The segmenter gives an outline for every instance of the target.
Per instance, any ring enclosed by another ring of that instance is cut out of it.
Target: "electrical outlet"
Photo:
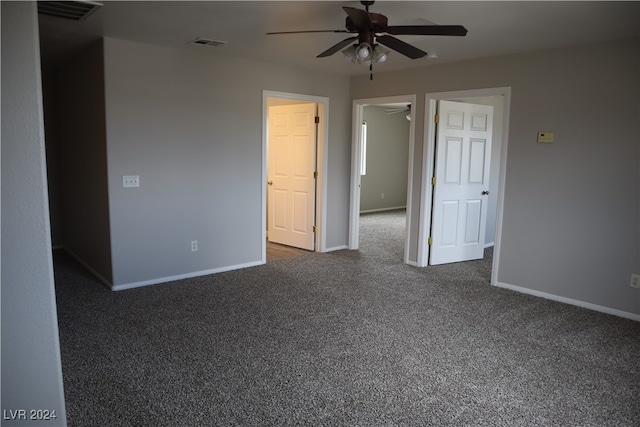
[[[138,187],[140,186],[140,177],[138,176],[123,176],[123,188],[127,188]]]
[[[631,277],[630,287],[640,289],[640,274],[632,274]]]
[[[191,251],[193,252],[198,251],[198,241],[196,240],[192,241],[191,242]]]

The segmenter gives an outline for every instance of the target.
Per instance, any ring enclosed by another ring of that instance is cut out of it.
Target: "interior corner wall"
[[[381,210],[406,206],[407,200],[407,187],[410,123],[406,118],[406,113],[400,114],[386,114],[385,107],[373,106],[364,106],[363,111],[363,118],[367,125],[367,144],[366,175],[361,177],[361,187],[360,208],[361,212]]]
[[[1,48],[2,52],[1,87],[2,124],[1,129],[1,196],[2,200],[1,273],[1,404],[3,412],[2,425],[9,425],[13,411],[36,409],[54,411],[56,418],[45,422],[50,426],[65,426],[66,419],[53,272],[47,193],[37,15],[35,2],[1,2]],[[24,419],[11,424],[20,426],[43,425],[43,420]],[[31,414],[25,412],[26,419]]]
[[[46,117],[55,122],[54,139],[58,161],[58,192],[62,226],[62,245],[108,284],[112,283],[109,206],[107,179],[107,149],[106,144],[103,47],[101,40],[91,45],[80,54],[59,67],[55,72],[50,92],[54,99],[55,111],[48,111]]]
[[[349,78],[232,57],[213,49],[178,49],[109,38],[104,39],[108,169],[114,284],[122,288],[162,282],[191,275],[198,275],[262,263],[262,187],[263,183],[262,142],[263,90],[329,97],[328,169],[326,211],[327,218],[326,247],[347,246],[349,175],[351,142]],[[122,175],[140,175],[139,188],[122,188]],[[192,253],[190,241],[198,240],[198,251]]]
[[[546,294],[623,313],[640,314],[640,296],[637,289],[629,288],[630,274],[640,272],[640,182],[639,177],[640,155],[638,118],[640,114],[640,41],[636,38],[514,55],[438,65],[395,72],[378,73],[372,82],[365,75],[352,78],[351,95],[354,99],[408,93],[417,93],[416,117],[424,117],[424,94],[475,89],[511,87],[511,101],[500,259],[497,282],[541,294]],[[420,201],[421,165],[424,142],[424,123],[416,122],[414,200]],[[535,141],[539,131],[555,131],[555,144],[542,144]]]

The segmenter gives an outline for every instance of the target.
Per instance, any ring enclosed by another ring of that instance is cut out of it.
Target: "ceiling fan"
[[[406,113],[405,118],[410,121],[411,121],[411,104],[407,104],[406,107],[400,108],[394,108],[385,110],[385,113],[389,115],[392,114],[402,113]]]
[[[314,33],[326,32],[358,34],[345,39],[319,54],[318,58],[330,56],[343,49],[345,57],[355,63],[369,63],[371,71],[373,63],[384,62],[390,52],[379,45],[385,46],[412,59],[424,57],[428,53],[393,36],[396,35],[428,35],[451,36],[463,36],[467,35],[467,29],[460,25],[419,25],[389,26],[387,17],[381,14],[369,12],[369,6],[373,5],[374,1],[360,1],[365,10],[348,7],[342,7],[346,14],[346,29],[338,30],[310,30],[270,32],[266,35],[281,34]]]
[[[406,107],[398,108],[394,108],[385,110],[385,113],[388,114],[394,114],[406,112],[410,112],[411,110],[411,104],[407,104]]]

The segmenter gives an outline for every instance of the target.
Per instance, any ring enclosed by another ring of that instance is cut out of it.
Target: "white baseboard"
[[[367,213],[371,213],[388,211],[395,210],[406,209],[406,204],[405,206],[401,206],[384,208],[377,209],[365,210],[360,211],[360,214]]]
[[[64,246],[60,246],[58,249],[64,250],[73,258],[85,268],[101,282],[113,291],[117,291],[129,289],[163,283],[184,279],[213,274],[228,271],[265,264],[264,260],[236,265],[222,267],[214,269],[200,271],[167,277],[163,277],[137,282],[114,285],[100,274],[75,253]]]
[[[222,267],[213,269],[205,270],[178,275],[158,278],[143,281],[111,286],[112,291],[118,291],[130,289],[180,280],[219,273],[234,270],[262,265],[266,262],[263,261],[257,261],[248,263]]]
[[[497,282],[495,286],[512,290],[522,293],[547,299],[592,310],[636,321],[640,321],[640,314],[636,314],[589,303],[569,298],[559,296],[518,286]]]
[[[325,248],[325,249],[323,252],[323,253],[336,251],[340,250],[344,250],[348,249],[348,246],[346,245],[340,245],[342,246],[337,246]]]
[[[494,242],[489,242],[491,243],[485,243],[484,246],[485,249],[491,247],[493,247],[495,245]]]

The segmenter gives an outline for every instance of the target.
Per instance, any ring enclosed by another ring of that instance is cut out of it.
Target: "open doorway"
[[[325,164],[328,129],[328,98],[279,92],[263,91],[263,117],[262,230],[263,236],[262,261],[294,256],[301,251],[325,251],[325,195],[326,181]],[[304,144],[296,144],[296,147],[290,147],[294,140],[299,141],[297,125],[305,122],[305,133]],[[297,188],[300,175],[304,177],[304,188]],[[284,131],[274,132],[275,127],[280,127]],[[268,260],[267,253],[268,245],[270,254]],[[272,233],[270,240],[268,231]]]
[[[424,191],[422,193],[420,227],[418,239],[418,265],[423,266],[428,265],[430,247],[429,242],[429,233],[431,229],[432,215],[434,164],[436,153],[436,122],[434,118],[437,113],[439,101],[453,101],[487,105],[492,105],[494,109],[493,136],[494,142],[491,153],[491,174],[489,184],[489,196],[485,238],[484,244],[487,249],[493,246],[493,254],[491,280],[492,285],[497,283],[497,274],[500,255],[500,239],[502,227],[502,214],[504,195],[510,100],[510,87],[440,93],[425,94],[425,137],[422,166],[422,183]]]
[[[355,100],[353,106],[353,119],[352,174],[351,185],[349,249],[358,249],[360,242],[360,215],[388,211],[404,210],[404,247],[403,261],[408,264],[408,239],[411,221],[407,216],[411,211],[411,189],[412,185],[415,124],[415,95],[400,96]],[[389,134],[394,128],[398,130],[398,135]]]

